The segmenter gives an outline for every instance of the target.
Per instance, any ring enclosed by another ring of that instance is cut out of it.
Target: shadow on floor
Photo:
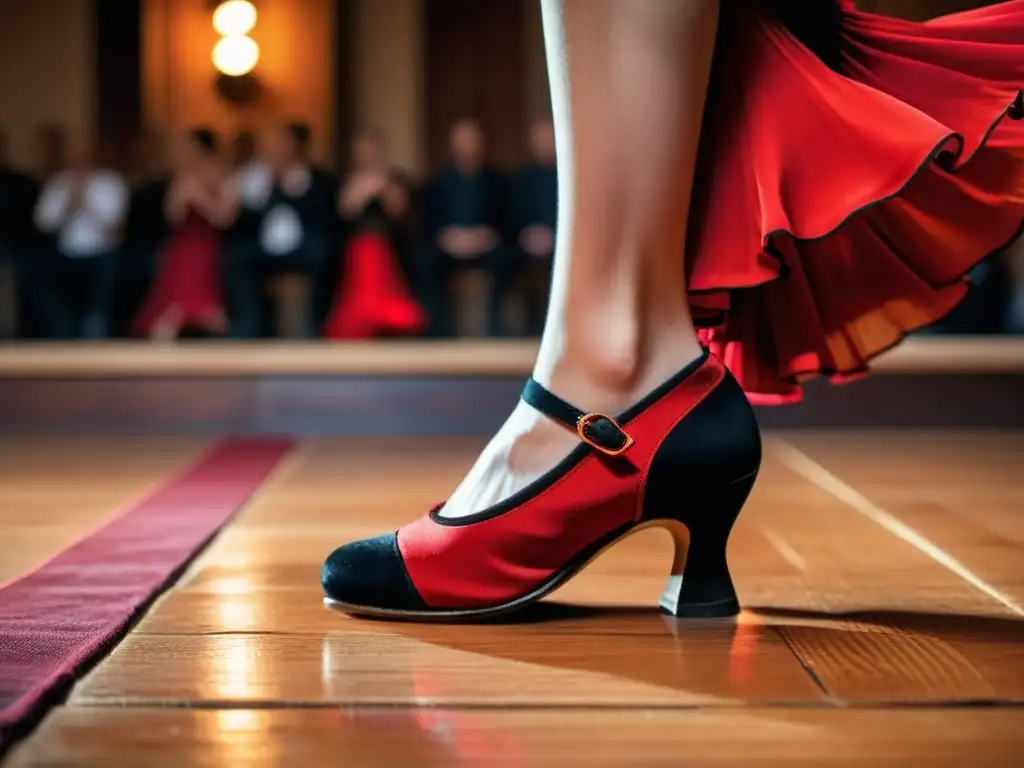
[[[833,613],[768,606],[750,607],[733,620],[678,620],[646,607],[589,607],[544,600],[506,619],[448,628],[394,622],[390,626],[394,632],[439,647],[533,665],[600,674],[714,699],[723,704],[821,704],[886,702],[984,701],[1005,699],[1007,687],[1024,689],[1024,638],[1024,621],[1007,617],[877,610],[851,613]]]

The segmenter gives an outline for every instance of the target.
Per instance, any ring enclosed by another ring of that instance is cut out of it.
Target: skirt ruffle
[[[1024,219],[1024,123],[1015,122],[1024,116],[1024,0],[1013,1],[920,24],[858,12],[844,4],[841,45],[842,73],[831,70],[768,12],[723,8],[690,219],[688,278],[693,310],[705,343],[727,364],[755,403],[786,403],[801,399],[801,382],[821,373],[838,382],[866,373],[869,361],[915,330],[935,322],[952,309],[967,293],[966,274],[980,261],[1010,244],[1020,233]]]

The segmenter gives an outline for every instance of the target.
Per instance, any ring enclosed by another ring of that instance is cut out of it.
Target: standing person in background
[[[426,316],[407,290],[398,254],[403,228],[408,210],[408,192],[391,168],[383,141],[376,134],[364,133],[354,138],[352,151],[353,169],[339,190],[338,211],[345,226],[340,285],[334,303],[334,308],[325,328],[327,338],[370,338],[380,335],[404,335],[419,333],[425,325]]]
[[[554,129],[549,119],[534,122],[530,130],[530,142],[531,158],[521,169],[513,187],[512,206],[518,256],[517,273],[524,279],[527,316],[527,334],[538,337],[543,329],[551,273],[557,215],[557,175],[555,161]]]
[[[55,247],[47,250],[42,268],[49,295],[54,298],[47,311],[50,335],[59,338],[102,338],[107,335],[110,318],[115,261],[129,201],[129,190],[123,178],[99,162],[95,147],[83,143],[75,151],[69,168],[56,174],[45,183],[35,208],[34,220],[40,231],[56,237]]]
[[[491,278],[491,291],[488,304],[488,336],[502,336],[501,306],[510,273],[508,250],[503,243],[507,219],[506,185],[504,178],[485,164],[485,137],[479,124],[471,120],[462,120],[452,127],[449,138],[452,163],[434,178],[425,193],[425,242],[417,265],[423,276],[425,301],[432,319],[431,336],[449,336],[453,334],[453,325],[450,311],[453,303],[450,287],[451,278],[460,270],[472,269],[485,271]]]
[[[237,199],[227,169],[219,156],[217,139],[211,130],[200,128],[189,131],[181,137],[176,148],[175,173],[164,203],[164,214],[171,233],[162,254],[153,288],[136,320],[135,329],[138,334],[164,341],[176,339],[184,332],[196,332],[206,335],[220,335],[228,329],[221,292],[221,231],[233,222],[237,209]]]
[[[114,293],[113,328],[116,336],[131,336],[132,322],[149,292],[156,274],[159,254],[170,229],[164,215],[165,199],[170,185],[164,137],[152,132],[140,136],[132,147],[129,177],[131,195],[118,266]]]
[[[264,284],[270,278],[282,274],[300,274],[308,279],[310,299],[303,334],[313,338],[325,320],[332,287],[325,277],[334,253],[337,233],[335,207],[337,184],[335,177],[312,163],[309,153],[311,135],[308,126],[298,123],[276,124],[260,137],[260,163],[238,178],[242,211],[237,228],[233,235],[227,270],[228,289],[232,312],[232,335],[237,338],[257,338],[267,334],[269,322]]]

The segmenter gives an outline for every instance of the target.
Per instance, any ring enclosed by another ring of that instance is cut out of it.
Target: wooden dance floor
[[[731,561],[745,610],[738,621],[676,622],[654,610],[670,560],[669,541],[657,530],[638,535],[604,556],[575,581],[512,625],[434,626],[357,620],[330,611],[321,604],[318,573],[324,556],[341,542],[395,529],[449,492],[481,445],[476,439],[314,439],[303,442],[275,470],[244,509],[128,634],[8,756],[4,766],[470,766],[927,765],[1012,766],[1024,759],[1024,433],[859,433],[769,434],[764,472],[731,543]],[[164,477],[191,462],[204,445],[199,439],[29,438],[0,442],[0,583],[55,554]]]

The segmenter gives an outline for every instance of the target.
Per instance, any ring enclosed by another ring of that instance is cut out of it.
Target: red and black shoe
[[[346,544],[329,556],[322,570],[326,604],[351,614],[422,620],[480,619],[511,612],[538,600],[570,579],[606,548],[634,532],[656,525],[668,529],[677,545],[671,575],[661,601],[662,611],[679,617],[721,617],[735,615],[740,609],[726,562],[726,543],[733,525],[755,481],[761,459],[760,435],[754,414],[742,390],[718,359],[706,353],[618,418],[579,411],[530,379],[521,396],[526,403],[577,433],[582,443],[553,469],[505,501],[479,513],[451,519],[439,516],[440,507],[395,533]]]

